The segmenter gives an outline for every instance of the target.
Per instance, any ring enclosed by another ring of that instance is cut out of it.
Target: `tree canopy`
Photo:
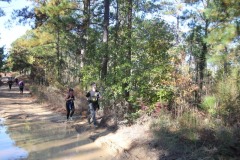
[[[13,13],[13,17],[20,23],[30,22],[33,28],[13,43],[8,62],[12,69],[18,71],[29,72],[33,79],[45,78],[47,84],[71,86],[78,85],[85,89],[93,80],[101,86],[101,90],[108,99],[107,103],[120,100],[125,100],[130,104],[127,111],[134,112],[140,108],[134,107],[143,104],[155,107],[158,102],[179,113],[183,112],[182,106],[194,106],[201,108],[209,95],[214,95],[218,97],[221,93],[219,88],[227,76],[229,80],[233,75],[239,76],[239,66],[239,22],[240,6],[238,0],[219,0],[171,1],[157,0],[153,1],[145,0],[140,1],[134,0],[97,0],[93,1],[87,0],[79,1],[61,0],[51,0],[47,1],[33,1],[34,5],[32,9],[26,7]],[[224,111],[230,109],[225,104],[229,99],[219,104]],[[239,87],[239,81],[233,82]],[[233,113],[228,112],[228,116]]]

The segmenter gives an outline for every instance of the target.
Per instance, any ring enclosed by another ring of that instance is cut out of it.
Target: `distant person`
[[[14,82],[13,81],[11,77],[8,81],[9,89],[10,91]]]
[[[75,110],[74,103],[75,98],[74,95],[74,90],[71,88],[70,88],[67,95],[65,99],[66,101],[67,118],[67,122],[69,119],[72,120],[72,116],[73,116]]]
[[[19,86],[20,94],[23,94],[24,87],[25,85],[23,81],[21,81],[23,80],[19,81],[18,86]]]
[[[17,86],[18,84],[18,78],[15,78],[15,82]]]
[[[89,103],[88,108],[88,123],[90,124],[92,120],[95,127],[97,127],[96,114],[96,113],[99,109],[99,101],[98,103],[99,98],[101,98],[99,91],[97,91],[97,87],[95,82],[94,81],[91,85],[91,89],[86,95],[87,99]]]

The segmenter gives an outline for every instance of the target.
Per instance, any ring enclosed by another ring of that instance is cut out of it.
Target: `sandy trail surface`
[[[23,95],[20,94],[17,86],[13,86],[12,90],[10,91],[7,86],[1,86],[0,89],[0,160],[11,159],[19,159],[44,160],[48,159],[69,160],[78,160],[82,159],[85,160],[114,159],[112,155],[102,148],[97,146],[90,138],[92,133],[96,134],[100,132],[87,124],[85,119],[82,119],[75,114],[73,122],[66,122],[66,117],[57,113],[54,113],[43,105],[36,103],[34,98],[32,98],[28,91],[24,91]],[[76,125],[83,130],[77,131],[76,132]]]

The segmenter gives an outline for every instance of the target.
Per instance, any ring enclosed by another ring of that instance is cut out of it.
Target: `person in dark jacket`
[[[73,116],[75,110],[74,103],[75,98],[74,95],[74,90],[71,88],[70,88],[67,95],[65,99],[66,101],[67,118],[68,121],[69,119],[72,120],[72,116]]]
[[[8,81],[9,89],[10,91],[14,82],[13,81],[11,77]]]

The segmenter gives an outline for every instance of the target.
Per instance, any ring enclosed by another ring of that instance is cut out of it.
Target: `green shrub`
[[[240,71],[239,69],[232,69],[232,71],[230,75],[223,79],[218,82],[216,86],[216,96],[219,102],[219,114],[225,121],[226,122],[231,124],[238,123],[240,122],[240,106],[240,73],[239,75]]]
[[[160,102],[165,102],[163,103],[167,102],[168,103],[172,99],[174,94],[173,93],[173,89],[172,91],[171,87],[168,87],[166,86],[160,89],[159,90],[157,93],[157,97],[158,97],[157,101]]]
[[[140,112],[142,111],[139,111],[131,113],[125,115],[125,118],[129,121],[127,122],[132,123],[136,122],[136,121],[140,116]]]
[[[45,102],[48,98],[44,93],[44,92],[41,87],[42,86],[38,86],[34,85],[36,86],[32,85],[34,86],[30,86],[30,88],[29,88],[32,93],[37,96],[37,102],[41,103]]]
[[[30,88],[29,88],[32,93],[36,95],[38,92],[38,87],[34,85],[31,85]]]
[[[200,106],[201,106],[201,108],[209,113],[213,116],[215,116],[217,114],[217,110],[216,106],[217,104],[217,100],[215,96],[207,96],[205,97],[204,97],[203,101]]]
[[[146,111],[147,115],[151,115],[154,111],[156,108],[157,107],[153,104],[154,105],[150,105],[147,109]]]

